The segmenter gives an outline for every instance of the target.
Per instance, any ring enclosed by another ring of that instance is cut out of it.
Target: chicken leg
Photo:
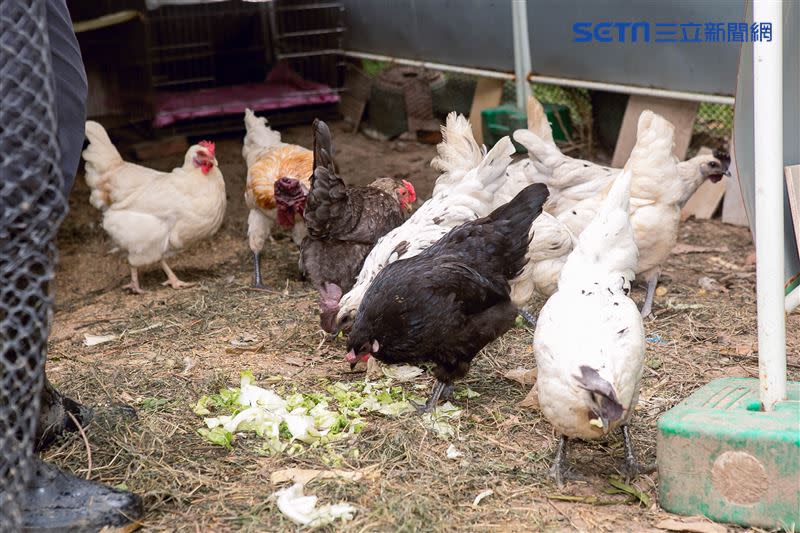
[[[567,449],[567,437],[562,435],[560,438],[555,455],[553,464],[549,470],[549,474],[559,488],[563,487],[565,479],[580,480],[584,480],[585,477],[570,470],[567,463],[566,453]]]
[[[535,328],[537,322],[537,318],[530,313],[530,312],[525,309],[520,308],[517,313],[533,328]]]
[[[131,282],[123,287],[124,291],[126,289],[130,291],[135,294],[143,294],[145,291],[140,288],[138,277],[138,269],[135,267],[130,267],[131,271]]]
[[[170,285],[174,289],[179,289],[192,287],[197,284],[190,282],[184,282],[178,279],[176,275],[163,259],[161,262],[161,267],[168,277],[167,281],[163,282],[162,285]]]
[[[623,470],[628,482],[632,480],[640,474],[645,474],[650,473],[656,470],[657,466],[656,464],[646,465],[643,466],[638,463],[635,457],[632,441],[630,434],[629,426],[626,424],[621,427],[623,433],[625,452],[625,462]]]
[[[437,379],[437,380],[433,387],[431,395],[425,404],[422,405],[411,402],[420,414],[431,412],[436,406],[441,398],[450,398],[453,393],[454,385],[451,383],[446,383]]]
[[[642,307],[641,314],[644,319],[651,314],[653,300],[659,276],[659,272],[657,270],[649,274],[644,278],[647,282],[647,291],[645,301]]]
[[[253,288],[260,289],[264,289],[267,288],[263,285],[261,273],[260,258],[260,253],[253,251],[254,265],[254,279]]]

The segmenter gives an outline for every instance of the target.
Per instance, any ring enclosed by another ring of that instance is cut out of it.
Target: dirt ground
[[[129,295],[120,289],[129,279],[124,256],[109,253],[112,246],[99,224],[100,214],[88,204],[88,190],[80,175],[71,198],[71,211],[59,234],[60,261],[56,281],[56,310],[48,363],[48,376],[66,393],[84,403],[98,406],[96,420],[86,428],[89,449],[80,435],[65,436],[44,457],[78,474],[143,495],[146,509],[144,528],[153,531],[278,531],[295,529],[271,500],[270,472],[283,467],[325,468],[322,452],[310,450],[299,456],[264,457],[255,452],[256,443],[238,438],[231,451],[208,443],[195,433],[203,421],[191,411],[198,397],[238,383],[240,371],[251,368],[261,384],[269,376],[283,376],[283,384],[306,392],[321,391],[326,380],[347,382],[364,379],[364,373],[352,373],[343,359],[344,341],[327,341],[318,327],[315,293],[297,278],[297,248],[282,234],[265,252],[264,277],[275,292],[251,292],[252,264],[246,241],[246,211],[242,196],[245,174],[239,138],[216,139],[218,159],[225,176],[229,202],[225,223],[214,238],[178,256],[171,265],[181,278],[199,285],[179,292],[160,285],[165,275],[156,269],[143,275],[144,296]],[[623,495],[608,494],[610,477],[622,462],[622,439],[616,435],[607,443],[577,444],[570,453],[576,469],[589,476],[589,482],[571,482],[559,491],[546,476],[558,439],[539,412],[517,406],[530,389],[502,376],[515,367],[534,368],[531,330],[518,327],[486,349],[465,381],[480,397],[456,401],[464,409],[453,444],[465,455],[457,461],[445,458],[450,442],[440,440],[413,416],[394,418],[367,415],[365,431],[334,446],[346,469],[375,468],[376,474],[356,482],[314,481],[305,488],[323,503],[351,502],[360,509],[353,521],[329,527],[338,531],[510,531],[567,530],[648,531],[668,515],[654,503],[647,507]],[[753,249],[748,230],[712,221],[688,221],[681,227],[679,243],[719,248],[716,252],[674,254],[665,266],[653,317],[644,324],[648,335],[647,366],[633,431],[641,460],[655,461],[656,418],[699,387],[718,376],[757,376],[754,266],[745,260]],[[429,164],[435,148],[413,142],[380,142],[345,133],[337,123],[334,130],[340,173],[351,183],[364,183],[379,175],[401,175],[412,180],[423,200],[430,194],[435,175]],[[790,378],[800,379],[800,337],[789,334]],[[657,474],[640,476],[633,484],[657,503]],[[84,334],[118,334],[118,340],[92,347],[83,346]],[[117,418],[111,405],[127,402],[138,410],[137,420]],[[284,130],[286,141],[309,145],[308,127]],[[255,337],[256,351],[233,350],[230,341],[241,336]],[[145,162],[165,171],[177,165],[181,155]],[[722,287],[702,291],[698,279],[704,276],[716,279]],[[800,331],[800,315],[789,317],[788,331]],[[486,488],[495,492],[475,506],[472,500]],[[430,377],[420,377],[416,383],[431,384]]]

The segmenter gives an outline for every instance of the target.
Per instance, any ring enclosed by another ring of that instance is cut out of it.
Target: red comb
[[[403,179],[401,181],[403,185],[409,193],[409,203],[413,203],[416,199],[416,195],[415,190],[412,184],[408,181]]]
[[[212,141],[199,141],[198,145],[204,148],[209,152],[211,157],[215,157],[215,145]]]

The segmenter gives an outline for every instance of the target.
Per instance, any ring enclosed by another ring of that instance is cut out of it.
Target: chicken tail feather
[[[248,167],[252,165],[264,149],[275,147],[281,144],[281,134],[268,126],[266,118],[262,117],[257,117],[252,110],[246,108],[244,121],[246,128],[246,133],[242,150],[242,154],[247,163]]]
[[[313,158],[314,156],[313,168],[323,167],[331,172],[335,172],[335,168],[333,160],[333,154],[332,139],[330,130],[326,123],[316,118],[313,124]]]
[[[107,177],[107,173],[123,164],[121,155],[111,141],[106,131],[101,124],[93,121],[86,121],[85,131],[89,144],[82,154],[85,161],[85,179],[91,190],[90,203],[101,210],[111,204],[105,181]]]
[[[483,153],[474,138],[470,122],[462,115],[452,111],[447,117],[446,122],[442,129],[443,140],[437,147],[438,154],[431,162],[432,167],[442,172],[454,173],[459,171],[465,173],[479,165],[483,157]]]

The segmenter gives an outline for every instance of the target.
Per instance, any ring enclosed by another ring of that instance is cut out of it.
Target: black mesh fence
[[[66,199],[63,194],[53,101],[53,85],[45,15],[46,0],[3,0],[0,4],[0,242],[0,439],[0,531],[18,531],[20,522],[20,494],[31,473],[35,429],[38,413],[51,308],[48,285],[53,273],[55,232],[66,211]]]

